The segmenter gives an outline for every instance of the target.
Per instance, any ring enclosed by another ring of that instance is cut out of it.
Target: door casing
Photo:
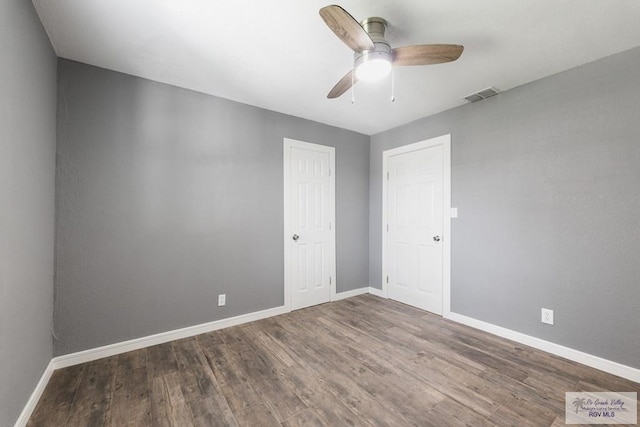
[[[443,245],[442,274],[443,283],[442,296],[443,317],[447,317],[451,310],[451,193],[451,134],[441,136],[383,151],[383,171],[382,178],[383,182],[382,225],[382,294],[387,299],[389,287],[386,281],[388,274],[388,245],[386,232],[388,221],[388,202],[387,198],[388,188],[388,182],[387,177],[389,172],[388,163],[390,157],[397,155],[441,145],[443,149],[443,222],[442,247]]]
[[[329,263],[329,268],[331,280],[330,291],[330,301],[336,300],[336,257],[335,184],[335,148],[333,147],[296,140],[284,138],[283,166],[284,178],[284,234],[283,238],[284,246],[284,307],[290,311],[292,310],[292,291],[291,264],[292,260],[291,249],[291,241],[294,231],[291,224],[291,196],[290,192],[291,186],[291,152],[292,148],[317,151],[321,151],[329,154],[329,166],[330,170],[328,198],[330,215],[331,226],[330,235],[331,235]]]

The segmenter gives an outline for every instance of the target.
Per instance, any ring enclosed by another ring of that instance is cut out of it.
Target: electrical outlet
[[[554,323],[554,314],[553,310],[542,308],[541,311],[541,322],[546,324],[553,325]]]
[[[226,302],[226,294],[222,294],[218,295],[218,306],[225,306]]]

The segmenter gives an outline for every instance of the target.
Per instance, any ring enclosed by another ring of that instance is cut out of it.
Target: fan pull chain
[[[355,88],[354,90],[355,84],[355,68],[352,69],[351,78],[352,82],[351,87],[351,103],[354,104],[355,104]]]
[[[392,66],[391,71],[391,102],[395,102],[395,82],[394,73],[394,69]]]

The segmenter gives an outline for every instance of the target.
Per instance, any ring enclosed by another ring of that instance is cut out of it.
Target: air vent
[[[493,87],[489,87],[487,88],[479,91],[475,93],[469,95],[463,98],[469,102],[476,102],[496,95],[501,92],[499,90]]]

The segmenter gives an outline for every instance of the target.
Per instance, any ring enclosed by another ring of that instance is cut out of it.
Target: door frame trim
[[[284,138],[283,143],[283,188],[284,210],[284,232],[283,236],[284,254],[284,305],[290,312],[292,309],[292,300],[291,279],[289,271],[291,259],[290,247],[289,243],[291,238],[292,232],[290,224],[290,189],[291,179],[290,172],[291,148],[311,149],[329,154],[329,167],[331,172],[329,179],[329,210],[331,217],[332,228],[331,228],[330,259],[330,264],[329,269],[332,280],[330,287],[330,302],[339,299],[336,292],[337,288],[336,267],[336,221],[335,178],[336,174],[335,159],[335,147],[301,141],[288,138]]]
[[[443,250],[443,265],[442,316],[446,318],[451,312],[451,133],[383,151],[382,182],[383,193],[382,200],[382,294],[387,299],[389,287],[386,282],[387,270],[387,235],[386,231],[387,217],[387,204],[388,182],[386,178],[388,173],[388,162],[390,157],[401,154],[441,145],[443,149],[443,234],[442,242]]]

